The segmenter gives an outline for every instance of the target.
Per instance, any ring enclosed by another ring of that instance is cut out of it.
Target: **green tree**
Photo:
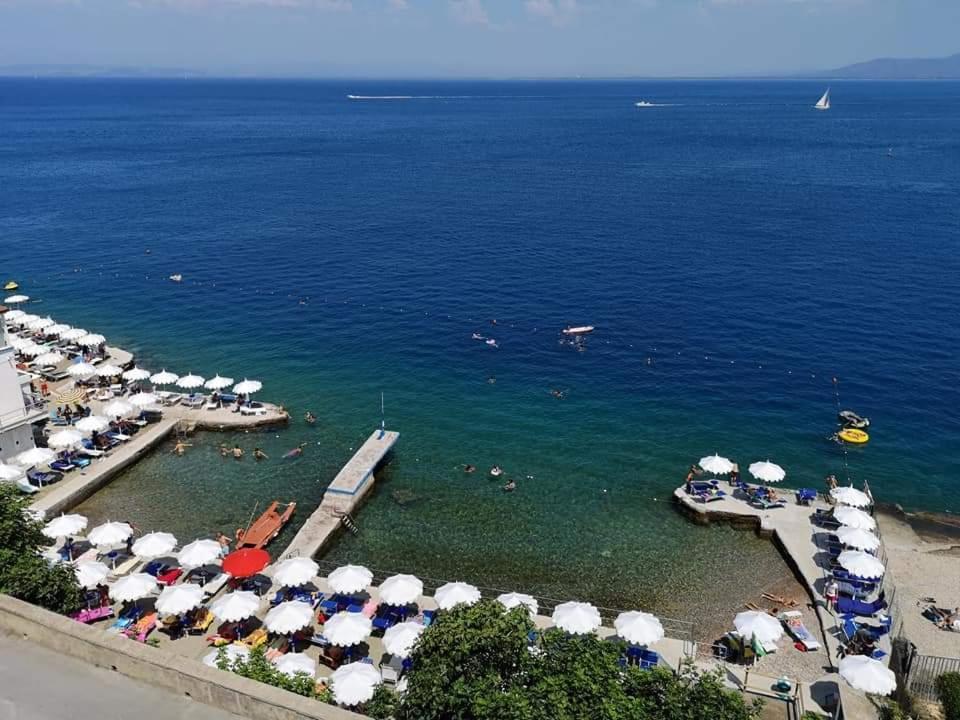
[[[83,595],[71,567],[51,565],[40,553],[49,541],[42,533],[43,523],[28,513],[28,500],[21,496],[13,484],[0,482],[0,592],[62,614],[67,614],[80,608]]]
[[[266,657],[265,647],[261,646],[252,650],[246,659],[238,658],[231,665],[222,646],[218,654],[217,665],[221,670],[231,670],[238,675],[286,690],[307,697],[316,697],[316,681],[306,673],[297,673],[291,676],[279,671]]]

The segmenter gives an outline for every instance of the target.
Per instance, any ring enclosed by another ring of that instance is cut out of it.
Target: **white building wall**
[[[28,424],[24,424],[0,432],[0,461],[5,463],[9,461],[16,455],[34,447],[32,425]]]
[[[36,410],[27,408],[24,396],[25,387],[21,384],[22,379],[16,368],[14,352],[10,346],[1,346],[0,351],[0,461],[6,461],[19,453],[34,447],[32,421],[36,420]]]

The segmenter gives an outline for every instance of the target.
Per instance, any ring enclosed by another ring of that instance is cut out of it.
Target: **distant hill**
[[[203,75],[193,70],[178,68],[155,68],[112,66],[74,65],[69,64],[55,65],[49,64],[27,65],[0,65],[0,77],[43,77],[66,78],[153,78],[176,77],[197,77]]]
[[[909,59],[883,58],[850,65],[825,72],[820,76],[837,78],[902,80],[917,79],[960,79],[960,53],[948,57],[938,58],[919,58]]]

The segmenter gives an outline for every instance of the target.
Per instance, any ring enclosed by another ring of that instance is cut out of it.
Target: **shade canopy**
[[[313,620],[313,610],[310,604],[296,600],[282,602],[268,612],[265,619],[264,624],[268,631],[285,635],[293,633],[309,625]]]
[[[23,311],[18,309],[9,311],[4,314],[4,319],[10,322],[16,322],[20,320],[23,316],[28,314]]]
[[[238,660],[248,660],[251,651],[247,646],[238,644],[230,644],[219,648],[215,648],[203,657],[203,663],[209,667],[214,668],[218,668],[218,662],[221,650],[223,651],[228,670],[232,669],[232,665]]]
[[[95,432],[102,432],[108,428],[110,421],[108,417],[97,415],[91,415],[82,418],[74,424],[74,428],[78,431],[87,434]]]
[[[833,499],[840,504],[858,508],[869,507],[872,503],[871,499],[866,493],[851,486],[840,486],[830,490],[830,494]]]
[[[117,399],[110,402],[104,406],[102,411],[104,415],[111,418],[118,417],[128,417],[138,412],[136,408],[128,402],[124,400]]]
[[[249,394],[261,391],[262,385],[261,381],[244,379],[244,380],[237,384],[233,388],[233,392],[237,394]]]
[[[539,608],[538,601],[530,595],[522,593],[510,592],[512,593],[503,593],[496,598],[505,608],[510,609],[522,606],[527,608],[531,616],[536,615]]]
[[[64,514],[54,518],[45,524],[42,531],[45,536],[54,539],[76,535],[83,531],[88,526],[88,520],[85,516],[78,514]]]
[[[18,318],[17,323],[22,326],[27,326],[36,320],[40,319],[38,315],[28,313],[23,315]]]
[[[401,658],[407,658],[412,652],[415,644],[426,627],[418,622],[407,621],[394,625],[386,630],[383,637],[383,643],[387,652]]]
[[[66,331],[61,334],[61,338],[65,340],[71,341],[75,341],[82,337],[85,337],[88,333],[85,329],[79,328],[73,328],[67,331]]]
[[[370,636],[373,628],[372,619],[361,613],[342,611],[332,617],[324,624],[323,631],[324,636],[331,644],[345,647],[355,645],[364,641]]]
[[[472,605],[478,602],[481,597],[480,591],[474,586],[470,584],[462,582],[450,582],[438,588],[435,593],[434,597],[440,609],[447,610],[452,608],[459,604]]]
[[[89,333],[77,339],[77,344],[87,347],[92,347],[97,346],[105,342],[106,339],[103,335],[95,333]]]
[[[36,345],[35,341],[33,339],[24,337],[18,337],[11,340],[9,344],[17,351],[21,351],[26,348]]]
[[[292,557],[278,564],[273,574],[274,580],[280,585],[286,587],[295,587],[311,581],[319,573],[319,567],[317,563],[308,557]]]
[[[894,673],[881,662],[863,655],[848,655],[839,662],[838,672],[851,687],[864,692],[877,695],[889,695],[896,690],[896,678]]]
[[[24,474],[24,469],[20,467],[16,467],[0,463],[0,480],[16,480],[21,478]]]
[[[92,589],[99,585],[103,584],[109,574],[110,570],[104,563],[96,561],[84,561],[78,563],[74,568],[75,575],[78,583],[83,587],[87,589]]]
[[[55,325],[56,323],[50,316],[35,320],[28,325],[29,329],[35,331],[44,330]]]
[[[28,302],[30,297],[22,294],[15,294],[5,298],[4,303],[7,304],[17,304],[21,303]]]
[[[217,375],[204,383],[205,388],[213,390],[221,390],[233,384],[234,382],[233,378],[224,377]]]
[[[49,436],[47,440],[48,446],[53,449],[60,450],[74,447],[82,443],[84,438],[82,434],[72,429],[64,429],[56,432]]]
[[[109,521],[95,527],[87,533],[87,538],[92,545],[99,546],[105,546],[116,545],[124,542],[134,533],[129,523],[123,522]]]
[[[759,643],[776,642],[783,636],[783,630],[780,621],[765,612],[759,611],[747,611],[737,614],[734,620],[735,627],[743,638],[755,638]]]
[[[22,348],[20,352],[25,356],[34,357],[38,357],[48,352],[48,347],[34,343]]]
[[[722,475],[731,473],[734,469],[734,463],[726,458],[715,454],[713,455],[704,457],[700,459],[698,465],[704,470],[710,473]]]
[[[171,585],[163,589],[156,602],[156,610],[162,615],[179,615],[189,611],[202,604],[204,597],[204,592],[202,586],[192,583],[182,583],[175,585]]]
[[[398,574],[387,578],[379,587],[379,597],[381,602],[388,605],[401,606],[416,602],[423,593],[423,582],[413,575],[407,574]]]
[[[62,353],[55,351],[48,351],[50,352],[45,352],[35,357],[35,364],[42,366],[55,366],[65,359]]]
[[[878,579],[882,577],[885,571],[883,563],[874,556],[859,550],[848,550],[840,553],[838,559],[838,563],[845,569],[858,577],[868,579]]]
[[[786,472],[781,466],[768,460],[751,463],[748,469],[752,476],[763,483],[776,483],[780,482],[785,478]]]
[[[122,375],[123,379],[130,381],[139,381],[147,379],[150,377],[150,372],[147,370],[139,367],[135,367],[123,372]]]
[[[186,568],[200,567],[212,562],[220,557],[221,547],[220,543],[214,540],[208,539],[198,539],[184,546],[177,555],[177,560],[180,565]]]
[[[847,546],[858,550],[871,551],[876,550],[880,544],[880,539],[872,532],[859,528],[841,526],[835,533],[840,541]]]
[[[186,389],[192,389],[200,387],[204,384],[204,378],[197,375],[189,374],[179,378],[175,383],[179,387]]]
[[[167,385],[176,383],[179,378],[179,376],[164,369],[160,372],[152,375],[150,377],[151,382],[158,385]]]
[[[128,402],[135,407],[141,409],[157,405],[160,401],[158,396],[151,393],[140,392],[133,395],[128,398]]]
[[[835,520],[840,524],[849,527],[858,528],[866,530],[874,530],[876,526],[876,522],[870,515],[858,509],[846,506],[841,506],[834,509],[833,514]]]
[[[317,667],[316,662],[310,657],[303,653],[291,653],[280,655],[274,662],[276,669],[283,674],[293,677],[299,674],[305,674],[312,678],[316,676]]]
[[[158,588],[157,579],[146,573],[137,573],[122,577],[112,584],[109,589],[109,596],[114,600],[120,602],[128,602],[138,600],[154,593]]]
[[[380,674],[371,663],[353,662],[342,666],[332,673],[330,685],[334,701],[345,706],[352,706],[369,701],[373,696],[377,687],[382,681]]]
[[[46,329],[46,334],[52,336],[61,336],[65,333],[73,329],[72,326],[66,324],[60,323],[56,323]]]
[[[334,592],[348,594],[362,591],[371,584],[374,575],[367,567],[349,564],[337,568],[330,573],[327,579],[330,586]]]
[[[224,571],[236,578],[245,578],[255,575],[265,568],[270,562],[269,553],[263,549],[251,548],[242,548],[231,553],[224,558],[222,566]]]
[[[569,633],[576,634],[588,634],[599,628],[601,624],[600,613],[596,607],[589,603],[570,601],[556,606],[552,615],[553,623],[559,628]]]
[[[638,611],[628,611],[620,614],[613,623],[618,635],[629,643],[637,645],[650,645],[660,641],[664,638],[665,632],[660,620],[652,614]]]
[[[56,456],[55,452],[47,448],[32,448],[15,456],[14,461],[18,464],[27,467],[46,464],[54,460]]]
[[[224,622],[238,622],[255,614],[260,607],[260,599],[253,591],[235,591],[227,594],[217,600],[210,605],[210,609],[214,616]]]
[[[177,544],[177,540],[175,536],[170,533],[164,532],[151,532],[142,536],[134,542],[132,548],[134,555],[141,558],[147,559],[157,557],[171,553]]]
[[[75,378],[87,378],[97,374],[97,368],[91,364],[83,362],[71,364],[66,370],[67,374]]]

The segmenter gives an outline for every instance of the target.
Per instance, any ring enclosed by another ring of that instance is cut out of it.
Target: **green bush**
[[[305,673],[296,673],[293,677],[281,672],[266,658],[265,648],[261,646],[253,649],[246,659],[238,658],[231,665],[225,653],[225,647],[221,647],[217,660],[217,666],[223,670],[230,670],[238,675],[307,697],[313,698],[317,697],[315,680]]]
[[[936,685],[940,701],[943,707],[944,715],[946,720],[960,720],[960,673],[954,672],[942,674],[937,680]]]

